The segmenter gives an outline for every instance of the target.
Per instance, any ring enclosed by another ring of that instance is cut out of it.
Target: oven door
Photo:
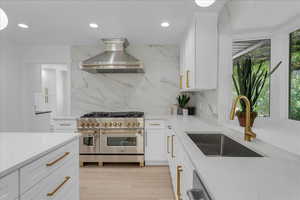
[[[98,130],[81,130],[80,133],[81,133],[80,140],[80,154],[92,154],[99,153],[100,149],[99,146],[100,142],[99,141],[100,137],[99,132]]]
[[[100,152],[103,154],[144,154],[144,130],[142,129],[102,129],[104,130],[100,130]]]

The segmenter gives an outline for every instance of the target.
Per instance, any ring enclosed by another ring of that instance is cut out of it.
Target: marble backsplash
[[[176,103],[176,97],[179,92],[179,47],[171,45],[148,45],[132,46],[128,47],[127,52],[144,62],[145,74],[92,74],[79,69],[80,62],[103,51],[103,46],[72,46],[71,51],[71,56],[72,60],[71,67],[71,109],[72,115],[77,116],[90,112],[97,111],[142,111],[147,114],[156,115],[165,115],[170,113],[170,106]]]

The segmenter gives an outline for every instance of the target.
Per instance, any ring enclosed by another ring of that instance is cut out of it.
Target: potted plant
[[[190,101],[190,97],[188,95],[182,94],[183,95],[179,95],[177,98],[178,104],[177,114],[180,115],[184,114],[183,113],[183,109],[186,109],[186,107],[189,101]]]
[[[236,68],[237,72],[236,77],[232,75],[233,82],[237,95],[241,95],[245,96],[250,100],[251,106],[251,126],[253,126],[254,121],[257,116],[257,113],[255,109],[255,106],[268,78],[278,69],[282,62],[279,62],[274,69],[269,72],[267,69],[262,67],[265,61],[260,62],[257,68],[252,67],[256,64],[252,60],[250,56],[248,56],[240,62],[236,62]],[[241,110],[237,111],[236,114],[239,120],[240,126],[245,127],[245,121],[246,115],[245,117],[246,106],[242,100],[241,103]]]

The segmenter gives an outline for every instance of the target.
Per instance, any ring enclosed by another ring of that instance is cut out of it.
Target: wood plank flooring
[[[103,167],[85,167],[80,169],[80,200],[175,200],[172,189],[170,176],[168,167],[146,167],[142,168],[134,166],[107,166]]]

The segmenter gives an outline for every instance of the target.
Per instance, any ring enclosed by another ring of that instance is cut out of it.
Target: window
[[[290,34],[290,63],[289,72],[290,70],[289,77],[289,119],[296,120],[300,120],[300,30],[299,30]]]
[[[262,61],[263,61],[263,63],[262,68],[266,69],[268,72],[270,69],[271,47],[271,41],[268,39],[264,40],[260,40],[244,41],[234,42],[233,45],[233,74],[236,78],[237,72],[236,68],[238,62],[240,63],[242,59],[243,59],[247,56],[251,57],[254,64],[253,68],[257,69]],[[258,114],[260,116],[266,117],[270,116],[270,79],[267,79],[267,80],[260,96],[257,101],[256,105],[254,109]],[[235,90],[233,87],[233,93],[235,97],[237,95]]]

